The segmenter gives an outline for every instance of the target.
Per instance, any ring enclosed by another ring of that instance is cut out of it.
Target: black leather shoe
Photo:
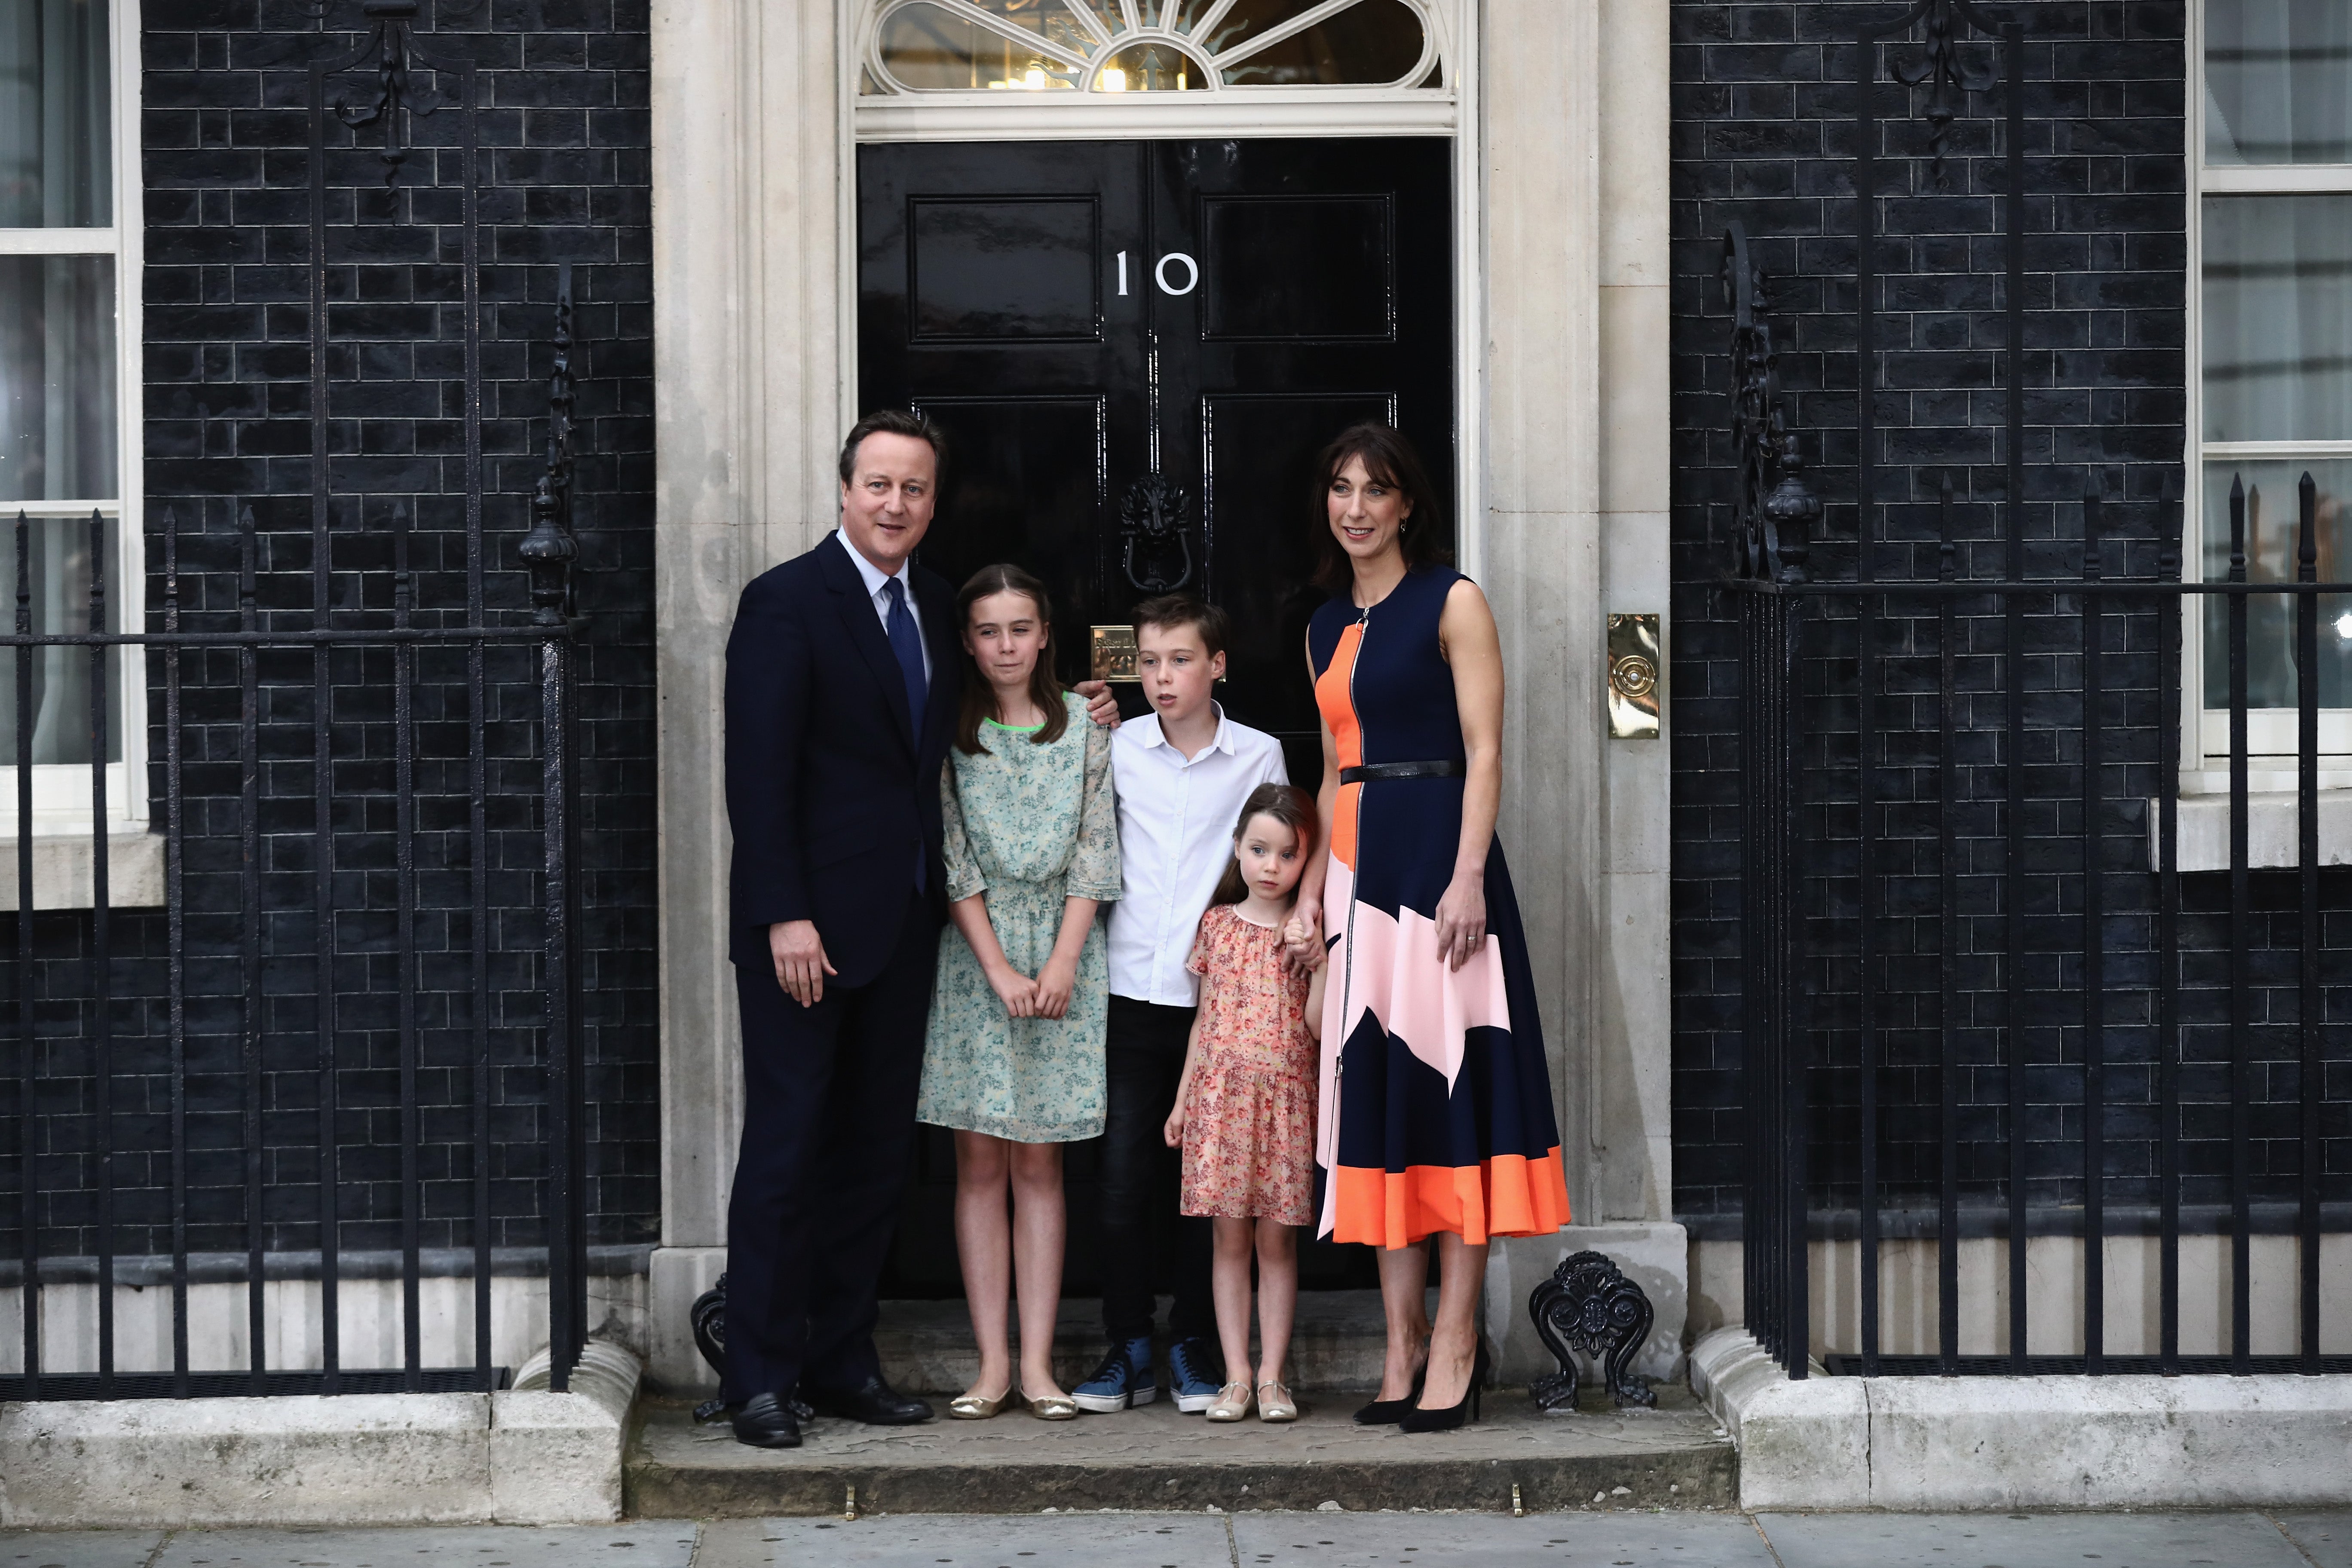
[[[803,1399],[814,1412],[872,1425],[900,1426],[919,1424],[932,1419],[932,1407],[923,1400],[894,1393],[877,1374],[853,1389],[828,1391],[803,1384],[800,1392]]]
[[[800,1422],[790,1408],[773,1394],[758,1394],[732,1416],[732,1429],[737,1441],[745,1445],[768,1448],[790,1448],[801,1447],[803,1441]]]

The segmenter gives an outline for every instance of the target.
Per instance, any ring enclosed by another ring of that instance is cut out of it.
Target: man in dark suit
[[[929,1405],[887,1387],[872,1342],[877,1289],[907,1171],[940,931],[946,918],[940,779],[959,708],[962,663],[950,585],[910,561],[930,523],[944,446],[936,426],[915,414],[881,410],[857,422],[842,449],[840,528],[813,550],[759,576],[743,592],[727,650],[725,782],[732,841],[730,950],[739,990],[745,1074],[744,1128],[730,1203],[724,1389],[739,1441],[775,1448],[800,1445],[793,1394],[813,1409],[873,1424],[911,1424],[930,1418]],[[1097,720],[1115,722],[1115,704],[1096,687]]]

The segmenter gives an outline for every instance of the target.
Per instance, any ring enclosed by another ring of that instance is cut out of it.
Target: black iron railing
[[[0,1225],[23,1314],[20,1370],[0,1377],[0,1399],[495,1388],[493,1278],[543,1274],[554,1389],[564,1390],[587,1331],[572,712],[572,285],[560,269],[545,460],[518,555],[531,578],[528,613],[489,607],[479,494],[469,495],[462,533],[421,536],[459,555],[460,602],[421,605],[412,555],[421,538],[401,506],[363,537],[331,529],[323,480],[308,534],[308,572],[267,574],[259,559],[288,541],[239,518],[233,626],[184,601],[183,547],[192,544],[171,511],[161,521],[162,607],[151,629],[110,631],[110,521],[90,518],[89,630],[35,632],[28,520],[15,526],[16,632],[0,639],[15,666],[16,911],[13,944],[16,1188]],[[84,649],[89,661],[89,900],[86,915],[40,886],[34,739],[35,650]],[[131,663],[134,649],[162,698],[152,802],[163,848],[163,971],[114,943],[126,919],[110,889],[109,771],[124,717],[110,663]],[[346,1264],[399,1281],[402,1357],[395,1367],[345,1367],[339,1342]],[[192,1365],[192,1281],[243,1282],[245,1365]],[[471,1273],[473,1364],[424,1364],[427,1254],[433,1274]],[[118,1287],[169,1289],[169,1364],[124,1368],[117,1352]],[[317,1364],[271,1365],[269,1280],[316,1279]],[[163,1018],[128,1060],[116,1023],[153,1014]],[[59,1358],[46,1342],[66,1327],[95,1353]],[[235,757],[190,753],[233,727]],[[57,1321],[86,1303],[92,1323]]]
[[[1746,1323],[1795,1378],[1821,1346],[1835,1372],[2339,1371],[2352,1359],[2322,1354],[2321,1235],[2345,1229],[2352,1172],[2341,1160],[2345,1100],[2327,1096],[2352,1047],[2331,1016],[2352,993],[2352,960],[2326,939],[2352,910],[2352,880],[2322,864],[2320,645],[2352,584],[2320,580],[2322,507],[2309,474],[2298,486],[2292,581],[2250,581],[2246,486],[2230,490],[2228,566],[2217,581],[2183,581],[2179,502],[2139,507],[2156,533],[2118,537],[2098,489],[2082,497],[2075,541],[2041,542],[2030,575],[2019,477],[1964,530],[1952,468],[1915,468],[1905,521],[1933,518],[1927,537],[1886,523],[1887,504],[1865,490],[1852,579],[1819,582],[1809,572],[1821,512],[1782,420],[1762,288],[1736,226],[1724,247],[1740,469],[1727,576],[1741,629]],[[2251,849],[2250,621],[2267,604],[2292,625],[2295,837],[2293,867],[2256,868]],[[2184,871],[2180,857],[2185,614],[2211,600],[2228,722],[2226,867]],[[1883,1247],[1891,1236],[1934,1243],[1934,1348],[1888,1352],[1881,1322]],[[2105,1244],[2120,1235],[2153,1236],[2158,1255],[2155,1350],[2110,1354]],[[2031,1237],[2079,1237],[2080,1351],[2031,1350]],[[2006,1349],[1962,1353],[1962,1242],[1970,1234],[2005,1241]],[[2229,1300],[2216,1352],[2182,1353],[2182,1237],[2225,1237]],[[2252,1239],[2291,1234],[2296,1249],[2294,1350],[2253,1354]],[[1809,1321],[1817,1244],[1853,1242],[1852,1298],[1829,1300],[1851,1342]]]

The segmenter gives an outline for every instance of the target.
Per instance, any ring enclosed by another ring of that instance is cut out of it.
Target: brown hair
[[[1313,511],[1318,556],[1315,584],[1335,595],[1349,590],[1354,574],[1351,561],[1332,532],[1327,508],[1330,486],[1350,458],[1360,458],[1370,479],[1402,493],[1411,503],[1408,523],[1400,531],[1399,546],[1408,572],[1428,565],[1451,563],[1441,504],[1412,443],[1401,432],[1384,422],[1366,421],[1345,429],[1326,447],[1318,461]]]
[[[1318,819],[1315,800],[1304,790],[1286,784],[1264,784],[1254,789],[1237,817],[1233,837],[1238,841],[1255,816],[1265,815],[1290,828],[1297,837],[1301,854],[1311,853],[1318,834]],[[1212,897],[1211,906],[1237,904],[1246,900],[1249,890],[1236,857],[1231,858]]]
[[[943,434],[933,421],[919,412],[887,408],[867,413],[854,425],[845,439],[838,460],[839,478],[845,486],[855,483],[855,466],[857,450],[868,435],[887,433],[922,440],[931,447],[935,463],[934,486],[944,478],[948,456]]]
[[[1188,625],[1195,628],[1211,658],[1226,651],[1230,637],[1230,619],[1224,611],[1190,595],[1173,594],[1148,599],[1135,606],[1131,616],[1133,627],[1139,637],[1144,629],[1154,626],[1171,629]]]
[[[1063,700],[1064,687],[1053,673],[1051,652],[1052,607],[1045,584],[1014,564],[998,563],[982,567],[962,584],[956,600],[959,635],[970,626],[971,608],[979,600],[1003,593],[1021,594],[1033,601],[1040,622],[1047,630],[1047,644],[1040,651],[1030,680],[1029,696],[1045,714],[1044,723],[1029,737],[1034,744],[1046,744],[1061,738],[1068,719]],[[968,649],[962,654],[967,666],[955,744],[967,754],[982,754],[988,750],[980,739],[982,721],[994,716],[994,692]]]

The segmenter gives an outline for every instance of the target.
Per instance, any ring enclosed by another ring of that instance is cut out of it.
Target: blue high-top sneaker
[[[1152,1402],[1158,1394],[1151,1338],[1145,1336],[1113,1344],[1097,1372],[1072,1390],[1072,1398],[1081,1410],[1093,1413],[1114,1413]]]
[[[1175,1341],[1170,1347],[1169,1363],[1171,1394],[1180,1412],[1195,1413],[1205,1411],[1216,1399],[1221,1389],[1215,1373],[1216,1363],[1205,1340],[1195,1337]]]

